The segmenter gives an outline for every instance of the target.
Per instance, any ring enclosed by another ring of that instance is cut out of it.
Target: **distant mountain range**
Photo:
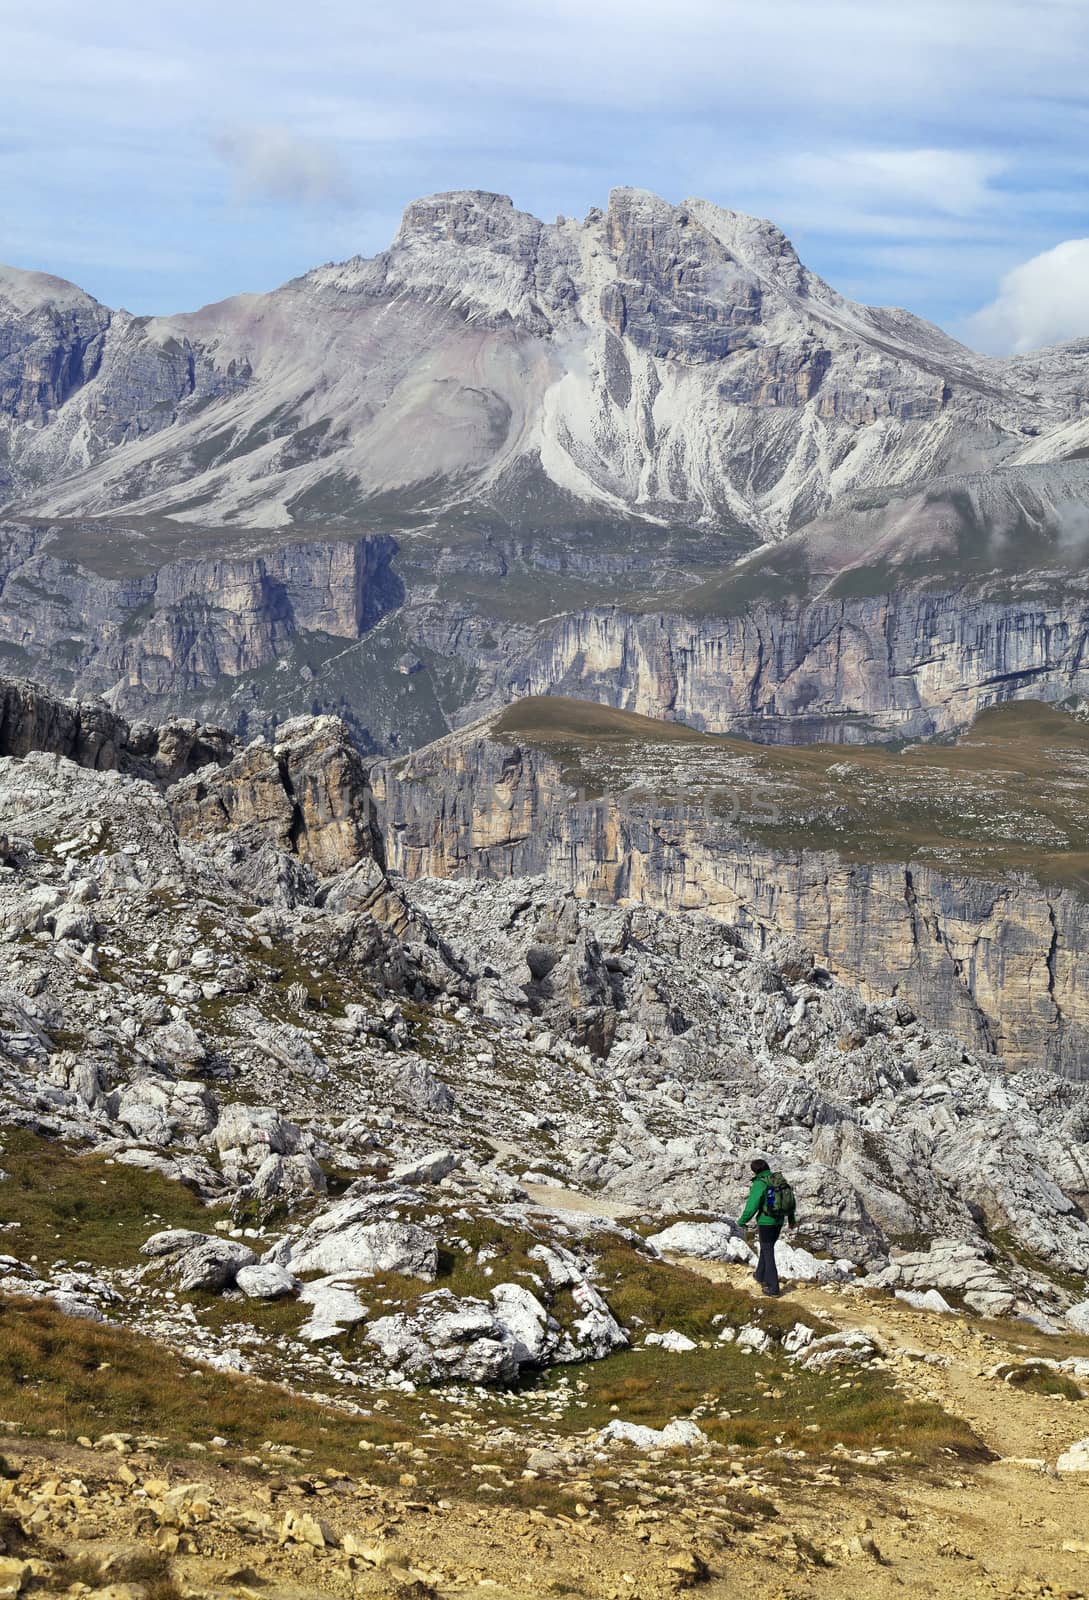
[[[728,534],[732,550],[783,537],[860,496],[899,485],[913,492],[934,478],[1063,463],[1089,454],[1089,339],[1010,361],[978,356],[907,311],[867,308],[844,298],[803,266],[790,242],[774,225],[694,199],[675,206],[643,190],[617,189],[606,210],[545,225],[498,195],[472,191],[438,195],[410,204],[393,245],[377,257],[321,267],[267,295],[241,295],[189,314],[149,318],[108,309],[66,281],[0,267],[0,501],[10,512],[46,517],[119,513],[246,528],[411,522],[470,515],[525,533],[589,534],[600,524],[630,521]]]
[[[861,741],[950,733],[996,700],[1089,696],[1089,339],[1010,361],[978,356],[907,312],[857,306],[810,273],[773,225],[696,200],[677,205],[625,188],[583,220],[542,224],[500,196],[466,191],[414,202],[388,252],[318,269],[270,294],[238,297],[187,315],[151,319],[108,310],[69,283],[0,268],[0,669],[67,693],[100,694],[129,717],[184,712],[255,733],[298,711],[337,710],[365,750],[406,751],[518,695],[560,692],[767,741]]]

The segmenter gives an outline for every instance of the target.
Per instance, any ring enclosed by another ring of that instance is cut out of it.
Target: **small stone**
[[[685,1551],[672,1556],[667,1562],[667,1567],[677,1588],[682,1589],[694,1587],[707,1581],[710,1576],[709,1569],[701,1557],[693,1551]]]

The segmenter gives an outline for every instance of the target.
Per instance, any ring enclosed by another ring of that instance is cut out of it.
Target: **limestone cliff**
[[[192,720],[176,719],[156,727],[145,724],[131,725],[101,702],[65,700],[30,682],[0,679],[0,757],[23,757],[34,750],[62,757],[88,769],[125,771],[171,783],[189,772],[228,760],[232,742],[225,730],[201,726]]]
[[[559,761],[524,742],[492,737],[485,722],[396,763],[379,763],[371,773],[377,821],[388,869],[409,879],[463,875],[494,879],[542,874],[582,895],[678,911],[699,910],[749,928],[762,940],[796,934],[831,967],[874,997],[899,996],[935,1025],[947,1027],[972,1047],[996,1053],[1011,1066],[1041,1065],[1075,1078],[1089,1076],[1089,905],[1069,890],[1048,891],[1025,877],[997,883],[915,862],[856,864],[824,851],[774,849],[747,838],[735,823],[701,806],[660,806],[638,791],[580,799]]]
[[[31,672],[57,689],[106,694],[117,708],[139,712],[155,703],[197,697],[223,682],[278,665],[300,633],[320,633],[333,639],[356,640],[401,598],[401,586],[389,568],[395,542],[383,535],[355,539],[286,543],[271,535],[258,546],[225,555],[221,540],[204,556],[197,540],[181,558],[162,560],[161,545],[146,535],[90,526],[58,528],[43,524],[10,523],[0,526],[0,656],[11,671]]]
[[[1059,699],[1089,690],[1089,597],[1079,584],[1054,592],[998,595],[968,584],[939,593],[908,586],[891,593],[828,600],[760,602],[726,615],[704,617],[657,611],[638,613],[614,607],[567,613],[482,653],[482,673],[474,708],[543,693],[567,694],[713,731],[738,731],[765,742],[865,742],[878,738],[916,738],[963,728],[985,707],[1012,698]],[[418,632],[438,649],[464,648],[465,626],[437,607],[420,621]],[[468,648],[479,649],[479,640],[470,633]]]
[[[180,838],[193,841],[231,834],[235,846],[256,843],[293,855],[321,876],[341,871],[371,854],[371,835],[365,770],[342,722],[327,716],[313,719],[298,719],[282,726],[276,745],[256,740],[222,768],[208,767],[179,782],[168,794],[171,816]]]

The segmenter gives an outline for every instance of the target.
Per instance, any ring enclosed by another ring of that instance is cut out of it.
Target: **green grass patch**
[[[1000,1374],[1006,1383],[1024,1392],[1040,1395],[1056,1397],[1072,1401],[1080,1401],[1086,1398],[1084,1390],[1068,1376],[1042,1363],[1029,1362],[1009,1367]]]
[[[190,1190],[153,1172],[113,1162],[97,1154],[85,1154],[22,1128],[0,1128],[0,1166],[9,1176],[0,1185],[0,1202],[4,1221],[20,1225],[2,1236],[4,1248],[25,1261],[35,1254],[42,1262],[87,1260],[97,1267],[129,1266],[139,1259],[138,1251],[151,1233],[173,1227],[209,1230],[215,1218]]]
[[[618,1320],[627,1328],[662,1331],[673,1328],[691,1338],[713,1338],[723,1324],[738,1328],[754,1321],[774,1336],[783,1336],[798,1319],[796,1310],[787,1302],[756,1298],[728,1284],[715,1281],[682,1266],[645,1257],[633,1247],[617,1240],[601,1249],[598,1256],[598,1284]],[[830,1327],[807,1315],[805,1320],[819,1332],[831,1331]]]
[[[749,1450],[786,1449],[821,1458],[841,1449],[867,1452],[880,1449],[908,1452],[913,1460],[927,1464],[946,1451],[965,1459],[986,1460],[989,1454],[967,1424],[941,1410],[937,1405],[906,1400],[884,1373],[860,1367],[837,1367],[826,1373],[807,1373],[791,1365],[777,1352],[748,1356],[730,1342],[679,1354],[652,1349],[636,1349],[566,1372],[577,1381],[581,1407],[570,1415],[571,1427],[604,1427],[612,1417],[660,1429],[673,1418],[692,1416],[712,1441]],[[545,1390],[556,1384],[559,1368],[540,1379]]]

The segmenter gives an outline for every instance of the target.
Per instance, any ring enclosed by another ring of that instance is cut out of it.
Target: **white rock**
[[[1061,1472],[1089,1472],[1089,1436],[1075,1442],[1064,1452],[1060,1455],[1056,1463],[1057,1470]]]
[[[877,1356],[878,1350],[871,1338],[857,1330],[845,1330],[814,1339],[806,1346],[800,1358],[800,1365],[808,1371],[821,1371],[833,1366],[864,1364]]]
[[[666,1351],[680,1353],[690,1351],[697,1348],[697,1343],[674,1329],[663,1332],[652,1331],[646,1335],[643,1342],[645,1346],[656,1346]]]
[[[948,1303],[938,1290],[932,1289],[926,1291],[897,1289],[894,1296],[916,1309],[945,1314],[956,1314],[955,1308]]]
[[[300,1331],[300,1337],[311,1343],[318,1343],[336,1336],[366,1319],[369,1310],[359,1299],[352,1284],[334,1276],[309,1281],[299,1290],[299,1300],[312,1307],[311,1315]]]
[[[396,1181],[411,1185],[422,1184],[436,1184],[461,1165],[461,1157],[447,1149],[441,1149],[414,1160],[408,1160],[393,1167],[390,1176]]]
[[[1071,1328],[1080,1333],[1089,1334],[1089,1300],[1084,1300],[1069,1307],[1065,1314],[1065,1319]]]
[[[835,1282],[842,1276],[834,1262],[818,1258],[803,1247],[792,1245],[781,1239],[776,1250],[777,1267],[781,1276],[797,1282]]]
[[[184,1251],[171,1262],[170,1270],[178,1281],[178,1287],[184,1292],[217,1292],[233,1283],[239,1270],[256,1262],[255,1254],[249,1247],[230,1239],[207,1237],[200,1243]]]
[[[508,1332],[518,1364],[535,1364],[541,1362],[558,1341],[558,1326],[537,1297],[525,1286],[504,1282],[490,1291],[497,1319]]]
[[[356,1223],[292,1252],[289,1257],[290,1266],[296,1274],[319,1272],[329,1275],[366,1277],[381,1273],[396,1273],[432,1281],[437,1273],[438,1247],[434,1236],[417,1225],[393,1222]]]
[[[732,1261],[748,1264],[755,1261],[755,1254],[735,1225],[727,1222],[679,1222],[649,1237],[648,1242],[660,1252],[715,1260]]]
[[[457,1300],[448,1290],[437,1290],[421,1297],[410,1312],[381,1317],[367,1327],[365,1341],[377,1347],[390,1367],[419,1382],[467,1382],[475,1384],[510,1384],[518,1376],[519,1364],[514,1343],[491,1307],[478,1300]]]
[[[675,1419],[659,1430],[648,1426],[613,1419],[598,1433],[601,1439],[629,1443],[640,1449],[668,1448],[677,1446],[692,1447],[708,1443],[707,1437],[695,1423],[687,1419]]]
[[[811,1344],[815,1336],[815,1332],[811,1327],[799,1321],[787,1332],[782,1341],[782,1349],[789,1354],[793,1354]]]
[[[276,1299],[292,1294],[300,1287],[299,1280],[285,1269],[276,1264],[258,1264],[241,1267],[235,1278],[236,1287],[249,1298]]]
[[[201,1243],[208,1237],[194,1230],[180,1229],[172,1229],[159,1232],[149,1237],[141,1248],[141,1254],[154,1258],[177,1253]]]

